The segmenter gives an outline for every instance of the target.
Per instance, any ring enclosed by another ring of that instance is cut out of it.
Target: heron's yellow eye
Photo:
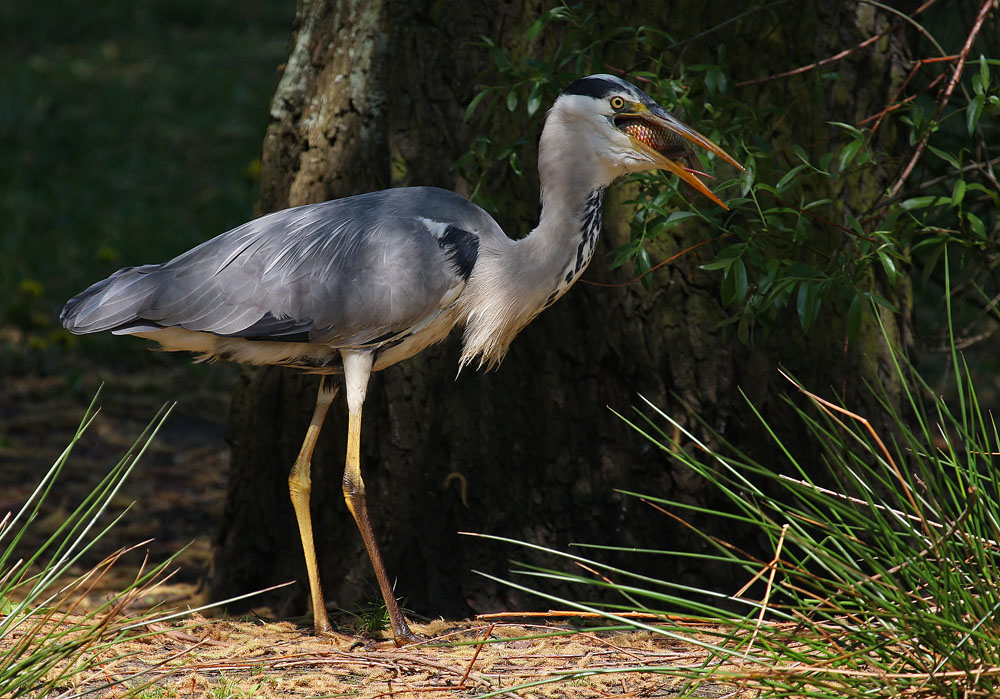
[[[624,98],[617,96],[611,98],[610,103],[611,107],[616,110],[621,110],[625,105]]]

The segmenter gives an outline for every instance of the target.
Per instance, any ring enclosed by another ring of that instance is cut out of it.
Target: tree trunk
[[[764,453],[765,436],[749,416],[738,389],[742,388],[765,413],[781,416],[776,397],[787,389],[775,370],[781,364],[818,391],[841,387],[844,377],[878,378],[884,361],[874,341],[845,353],[842,328],[817,329],[806,338],[795,326],[746,347],[719,327],[729,314],[719,303],[718,277],[699,270],[709,252],[686,256],[656,277],[650,290],[637,285],[609,288],[580,284],[523,332],[498,371],[465,371],[455,378],[459,335],[373,377],[365,408],[361,461],[373,520],[389,570],[408,609],[429,616],[462,616],[474,612],[545,604],[470,572],[505,575],[511,548],[456,533],[485,532],[562,548],[575,541],[653,548],[702,547],[688,532],[618,488],[702,503],[717,497],[706,485],[676,467],[607,409],[629,414],[638,392],[670,411],[685,402],[731,440],[753,453]],[[324,2],[300,0],[288,62],[275,96],[263,151],[261,212],[392,186],[423,184],[469,191],[449,166],[475,135],[461,117],[492,57],[476,45],[480,34],[521,54],[544,53],[552,38],[529,45],[523,36],[539,13],[534,3]],[[225,518],[216,553],[212,592],[220,598],[292,579],[300,583],[266,598],[283,614],[306,610],[307,578],[285,483],[314,403],[318,378],[270,368],[248,371],[233,403],[230,425],[233,461]],[[724,42],[741,79],[763,76],[816,60],[870,36],[875,20],[869,7],[848,2],[834,10],[825,3],[790,3],[725,26],[677,51],[687,63],[715,59],[715,46]],[[350,609],[378,596],[364,547],[340,495],[347,413],[341,404],[332,411],[314,459],[313,508],[321,573],[330,605]],[[858,54],[845,63],[837,89],[812,96],[803,84],[783,79],[744,91],[755,104],[799,104],[804,118],[784,113],[764,140],[810,142],[826,137],[826,121],[856,121],[884,106],[900,78],[898,50],[889,38],[889,49]],[[667,27],[674,36],[692,36],[735,15],[727,3],[649,1],[615,6],[620,21]],[[530,229],[537,214],[537,178],[532,174],[490,193],[501,203],[501,225],[517,236]],[[727,573],[679,558],[651,557],[628,565],[676,582],[728,585]],[[610,197],[603,252],[625,241],[629,211]],[[694,227],[677,233],[662,258],[713,234]],[[584,279],[621,282],[598,253]],[[870,193],[843,192],[844,206],[861,211]],[[872,170],[866,185],[879,192],[886,174]],[[497,128],[512,128],[506,111],[495,118]],[[520,548],[512,553],[518,560],[538,560]]]

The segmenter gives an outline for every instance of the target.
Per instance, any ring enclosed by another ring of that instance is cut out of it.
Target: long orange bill
[[[729,209],[697,176],[705,174],[684,166],[677,161],[690,153],[689,143],[693,143],[705,149],[744,172],[745,168],[720,147],[658,106],[654,105],[628,114],[621,114],[615,117],[615,125],[627,135],[638,149],[650,155],[658,167],[673,173],[696,190],[723,208]]]

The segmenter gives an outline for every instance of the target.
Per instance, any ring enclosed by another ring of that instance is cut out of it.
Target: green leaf
[[[853,216],[848,215],[847,217],[848,223],[852,229],[857,235],[861,236],[865,236],[866,234],[861,223]]]
[[[956,182],[951,201],[951,205],[954,207],[959,207],[963,201],[966,190],[966,182],[960,179]]]
[[[984,55],[980,53],[979,64],[979,76],[983,94],[988,91],[990,86],[990,71],[988,63]]]
[[[816,199],[808,202],[801,208],[806,211],[807,211],[813,208],[831,203],[833,199],[825,198],[820,199]]]
[[[886,299],[876,294],[866,293],[863,295],[871,301],[889,310],[894,313],[900,312],[896,306]]]
[[[616,268],[633,258],[641,247],[641,239],[634,239],[612,251],[613,259],[611,265],[612,268]]]
[[[746,271],[742,259],[738,258],[732,260],[724,275],[721,290],[721,298],[724,305],[730,305],[741,303],[746,291]],[[741,291],[741,276],[742,278],[742,294]]]
[[[487,88],[482,90],[473,97],[466,109],[462,120],[467,123],[480,103],[492,90],[492,88]]]
[[[847,144],[841,152],[838,162],[839,169],[842,173],[855,158],[864,144],[864,138],[859,136],[859,137]]]
[[[899,272],[895,262],[891,256],[885,250],[880,250],[876,252],[879,259],[891,285],[895,285],[899,276]]]
[[[508,111],[512,112],[516,110],[518,102],[518,98],[517,94],[516,89],[512,88],[507,95],[506,102],[506,106]]]
[[[717,259],[711,262],[699,266],[699,269],[710,271],[722,269],[727,269],[733,264],[733,258],[728,259]]]
[[[526,39],[528,44],[534,41],[543,28],[549,17],[549,13],[545,13],[534,21],[526,34]]]
[[[802,327],[804,331],[808,332],[817,318],[822,304],[822,298],[820,294],[820,284],[815,282],[805,281],[800,283],[797,298],[797,313]]]
[[[737,258],[728,272],[734,276],[734,299],[738,304],[742,304],[746,297],[748,286],[748,280],[746,268],[742,258]]]
[[[648,277],[644,276],[652,267],[648,252],[644,247],[640,247],[637,251],[633,261],[635,266],[635,270],[638,275],[643,277],[642,282],[647,289],[652,280]]]
[[[843,122],[833,121],[829,121],[828,124],[842,128],[852,133],[859,138],[863,138],[863,132],[855,126]]]
[[[847,328],[848,338],[852,341],[857,340],[860,334],[860,330],[862,317],[862,296],[856,292],[849,306],[847,317]]]
[[[717,257],[721,259],[724,258],[733,259],[742,256],[746,248],[746,243],[735,243],[724,248],[718,253]]]
[[[518,156],[516,151],[512,151],[509,156],[508,159],[511,168],[519,177],[523,177],[523,172],[519,160]]]
[[[753,187],[756,177],[756,161],[751,155],[744,163],[745,171],[740,177],[740,182],[741,186],[740,195],[744,197],[748,194]]]
[[[716,65],[708,66],[705,78],[706,87],[710,94],[720,95],[725,93],[727,86],[727,80],[723,72],[720,67]]]
[[[510,73],[513,69],[507,56],[506,50],[495,46],[493,50],[493,56],[495,64],[502,73]]]
[[[806,223],[805,217],[799,216],[795,222],[793,239],[795,243],[800,245],[806,242],[809,236],[809,232]]]
[[[667,215],[665,219],[657,224],[654,229],[656,233],[660,233],[676,226],[686,220],[692,218],[697,218],[697,214],[687,211],[675,211]]]
[[[737,335],[740,342],[744,344],[749,344],[751,340],[750,328],[754,321],[753,318],[753,314],[748,312],[741,315],[739,318],[737,329]]]
[[[929,207],[942,205],[950,203],[951,199],[949,197],[935,196],[931,195],[929,196],[915,197],[901,202],[900,206],[905,210],[915,210]]]
[[[976,215],[970,212],[966,212],[965,216],[971,228],[975,235],[981,238],[986,238],[986,230],[983,221]]]
[[[927,148],[938,157],[945,161],[957,170],[961,170],[962,167],[960,161],[954,156],[944,151],[933,146],[928,145]]]
[[[809,167],[807,164],[803,163],[793,168],[782,177],[775,186],[775,187],[779,192],[786,188],[789,184],[791,184],[801,172]]]
[[[758,280],[757,285],[757,289],[759,294],[767,293],[775,279],[781,264],[780,260],[771,259],[766,264],[764,277]]]
[[[967,183],[967,190],[976,191],[985,195],[991,200],[994,206],[1000,206],[1000,197],[996,192],[977,182]]]
[[[533,116],[537,111],[541,105],[542,101],[542,88],[541,83],[535,83],[531,89],[527,103],[527,112],[529,117]]]
[[[973,134],[980,118],[985,102],[985,95],[979,94],[972,99],[969,105],[967,113],[967,126],[969,134]]]

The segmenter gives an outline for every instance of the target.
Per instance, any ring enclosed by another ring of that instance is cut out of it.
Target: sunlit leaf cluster
[[[613,24],[583,5],[560,5],[547,11],[529,28],[527,49],[514,52],[484,37],[481,45],[495,60],[465,112],[466,121],[489,129],[499,111],[519,122],[518,139],[480,136],[455,166],[473,184],[474,198],[489,210],[497,210],[489,194],[506,166],[521,177],[542,117],[541,106],[552,102],[561,88],[579,76],[597,72],[620,72],[733,155],[748,169],[743,175],[701,153],[701,167],[718,178],[711,185],[731,210],[726,212],[686,194],[673,175],[634,175],[630,240],[611,252],[612,264],[647,285],[657,282],[648,272],[661,262],[651,250],[665,250],[660,240],[683,247],[695,230],[714,239],[696,258],[702,271],[719,276],[720,299],[743,341],[793,320],[807,333],[822,323],[852,341],[859,337],[864,319],[879,308],[896,311],[914,283],[917,293],[940,297],[943,248],[951,243],[967,253],[955,259],[972,287],[988,297],[1000,290],[993,273],[1000,235],[1000,186],[993,168],[1000,162],[1000,96],[996,74],[1000,61],[986,52],[997,48],[984,38],[973,55],[957,56],[969,27],[921,25],[907,77],[878,113],[855,124],[824,111],[817,102],[845,78],[834,66],[770,80],[797,80],[817,104],[796,112],[774,105],[748,103],[736,82],[748,69],[731,64],[724,42],[712,46],[716,61],[686,64],[675,59],[675,37],[656,28]],[[810,120],[808,132],[826,134],[819,142],[762,139],[778,119]],[[935,38],[935,30],[958,37],[956,46]],[[608,57],[629,57],[622,65],[607,64]],[[950,93],[942,89],[953,78],[957,85]]]

